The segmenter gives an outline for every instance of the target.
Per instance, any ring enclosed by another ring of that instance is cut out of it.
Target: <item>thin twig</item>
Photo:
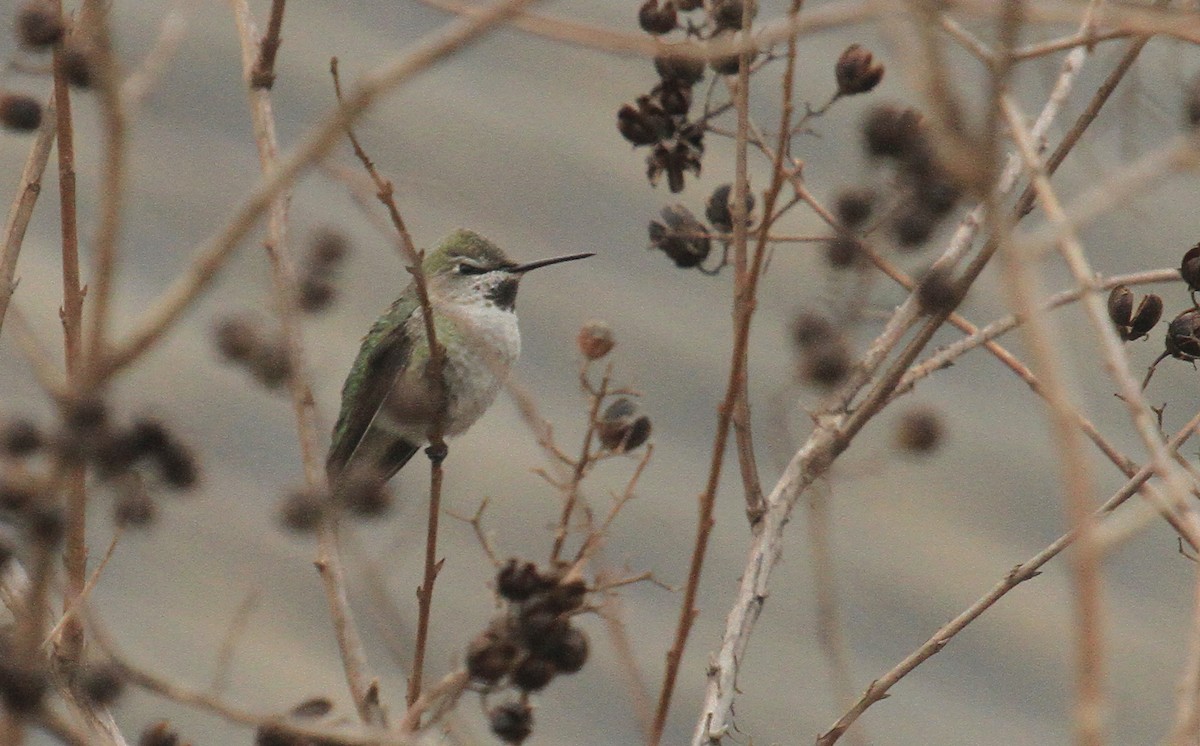
[[[655,746],[661,742],[684,650],[698,611],[695,606],[702,571],[714,523],[714,509],[729,433],[738,399],[743,390],[748,351],[750,323],[753,313],[753,288],[746,276],[746,237],[745,200],[748,192],[747,159],[747,144],[749,128],[749,63],[752,55],[748,50],[741,53],[734,99],[738,118],[738,132],[735,145],[735,179],[732,210],[735,232],[733,244],[735,257],[736,277],[742,278],[735,289],[734,308],[734,337],[730,354],[730,371],[724,395],[720,404],[705,488],[698,498],[696,534],[674,638],[666,656],[666,664],[648,744]],[[750,14],[743,13],[743,29],[749,29]],[[757,272],[762,252],[755,259]]]
[[[53,82],[56,116],[57,159],[63,290],[63,303],[60,313],[63,328],[64,358],[67,385],[76,395],[83,363],[82,319],[84,295],[80,277],[78,225],[73,118],[66,57],[60,45],[53,52]],[[66,581],[63,603],[65,609],[81,591],[85,582],[87,558],[86,539],[87,496],[83,468],[79,466],[73,469],[65,491],[67,524],[63,553]],[[82,649],[83,627],[74,622],[64,630],[59,652],[66,660],[76,660]],[[61,0],[55,0],[54,6],[60,18],[64,18]]]
[[[3,244],[0,248],[0,329],[2,329],[9,303],[16,288],[15,273],[26,230],[32,217],[33,211],[41,191],[41,182],[55,136],[57,118],[53,96],[45,107],[41,125],[31,145],[17,188],[17,195],[10,209],[3,235]]]
[[[310,487],[320,489],[328,486],[319,458],[314,397],[306,375],[303,340],[298,320],[295,272],[288,254],[287,227],[290,193],[285,186],[269,202],[268,239],[264,245],[271,265],[275,302],[290,370],[288,381],[306,481]],[[382,724],[382,712],[372,704],[369,670],[364,649],[349,602],[338,547],[337,517],[329,514],[318,525],[318,552],[314,563],[322,580],[348,688],[362,722]],[[248,87],[247,92],[252,117],[255,140],[263,173],[268,176],[276,169],[279,159],[277,139],[269,89]],[[240,43],[244,79],[249,83],[256,52],[255,33],[246,0],[234,0],[234,13]]]
[[[249,74],[249,81],[252,88],[259,89],[270,89],[275,79],[275,63],[276,55],[281,44],[281,30],[286,0],[272,0],[267,30],[260,42],[258,55]]]
[[[579,497],[580,485],[587,471],[593,463],[592,444],[596,430],[601,404],[608,395],[608,389],[612,372],[612,363],[608,364],[598,387],[592,389],[587,378],[590,361],[585,361],[580,372],[581,385],[591,398],[586,429],[579,455],[572,464],[572,475],[564,490],[566,495],[555,533],[555,537],[550,556],[551,564],[559,558],[569,531],[570,521]]]
[[[923,662],[937,653],[957,634],[1014,588],[1038,574],[1042,567],[1074,542],[1077,530],[1072,528],[1028,560],[1012,569],[985,594],[957,616],[941,627],[935,634],[886,673],[873,681],[857,702],[817,739],[817,746],[831,746],[858,717],[872,705],[886,697],[889,689]],[[1143,488],[1147,481],[1156,471],[1150,464],[1143,467],[1112,496],[1093,513],[1098,517],[1110,513]],[[1200,412],[1170,439],[1167,447],[1176,452],[1200,425]]]
[[[59,637],[70,620],[74,619],[87,600],[112,556],[123,534],[123,529],[118,527],[113,536],[105,553],[97,564],[81,591],[71,602],[53,628],[46,635],[42,646],[51,645],[57,645]]]

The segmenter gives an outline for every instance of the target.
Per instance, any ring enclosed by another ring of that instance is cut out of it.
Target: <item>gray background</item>
[[[616,108],[654,84],[650,62],[576,49],[507,30],[493,34],[374,106],[358,129],[379,166],[396,181],[400,204],[421,246],[460,225],[479,230],[521,261],[586,249],[597,257],[533,275],[520,292],[524,350],[516,375],[538,398],[564,448],[577,449],[586,403],[576,387],[575,330],[587,318],[605,318],[616,332],[616,379],[641,391],[654,423],[655,459],[609,538],[604,560],[682,586],[728,361],[730,279],[676,270],[662,255],[646,251],[646,222],[662,205],[679,200],[698,212],[708,191],[732,175],[732,147],[710,135],[703,177],[678,197],[645,184],[643,160],[614,130]],[[167,498],[157,527],[123,540],[94,599],[128,654],[142,665],[198,687],[208,684],[225,630],[248,593],[258,604],[239,643],[227,697],[262,712],[280,711],[315,693],[335,694],[350,716],[310,542],[278,531],[273,512],[278,497],[302,480],[289,404],[218,361],[208,336],[212,319],[230,309],[269,308],[269,280],[262,252],[249,240],[196,309],[112,394],[119,413],[164,416],[203,455],[204,486],[187,499]],[[946,420],[949,441],[933,458],[903,459],[890,446],[896,410],[872,421],[822,486],[831,501],[838,580],[854,685],[858,692],[1064,528],[1056,463],[1040,405],[1019,380],[981,352],[919,385],[911,404],[935,404]],[[221,225],[258,176],[231,13],[222,3],[195,3],[187,41],[131,126],[131,173],[114,318],[124,330],[189,259],[189,249]],[[875,744],[1042,744],[1068,741],[1071,633],[1069,580],[1058,560],[1042,576],[1015,591],[896,688],[861,721]],[[1146,743],[1166,733],[1190,613],[1194,566],[1178,555],[1171,531],[1156,525],[1113,553],[1104,565],[1113,743]],[[804,510],[797,510],[740,683],[738,743],[807,743],[838,716],[817,642]],[[274,100],[282,143],[291,144],[331,105],[328,57],[340,56],[347,80],[392,58],[447,16],[413,3],[291,3],[288,8]],[[338,306],[303,326],[319,410],[327,426],[360,336],[407,279],[398,259],[336,183],[312,174],[297,189],[291,221],[297,242],[320,226],[337,226],[355,241]],[[796,386],[785,329],[795,311],[854,299],[856,284],[827,271],[814,244],[779,247],[763,285],[749,361],[763,480],[769,486],[804,433],[804,407],[815,395]],[[544,560],[559,502],[554,491],[530,472],[545,461],[510,401],[502,399],[471,432],[452,443],[445,491],[450,508],[467,513],[488,495],[487,524],[501,553]],[[1188,48],[1156,40],[1059,179],[1067,195],[1176,133],[1181,92],[1192,67]],[[388,520],[356,531],[359,552],[379,570],[402,621],[373,616],[361,572],[352,572],[357,605],[386,702],[400,711],[404,678],[383,641],[409,646],[422,553],[424,465],[415,461],[397,482],[407,499]],[[598,619],[582,621],[594,644],[588,667],[537,696],[535,743],[637,743],[634,701]],[[666,743],[689,739],[702,692],[706,658],[718,641],[748,545],[735,461],[729,454],[695,627],[686,653]],[[1106,274],[1173,265],[1195,238],[1196,180],[1178,176],[1100,220],[1085,233],[1095,263]],[[466,525],[447,520],[428,669],[435,676],[450,669],[492,612],[488,566]],[[876,93],[844,102],[796,144],[810,185],[822,199],[872,174],[858,147],[855,123],[869,104],[912,96],[894,67]],[[60,295],[54,177],[50,175],[21,260],[16,301],[55,346]],[[1135,457],[1142,455],[1094,355],[1083,319],[1068,310],[1058,316],[1074,390],[1090,415]],[[636,657],[655,691],[678,612],[679,595],[643,583],[622,591]],[[886,63],[897,56],[868,26],[807,36],[801,44],[797,100],[820,104],[831,94],[833,59],[850,42],[870,43]],[[168,717],[196,744],[250,742],[247,732],[144,695],[133,695],[117,711],[130,735],[156,717]],[[49,413],[8,333],[0,336],[0,415]],[[95,106],[86,93],[76,96],[83,236],[91,236],[97,195]],[[165,4],[120,1],[115,8],[120,56],[131,67],[152,45]],[[1192,413],[1197,374],[1186,364],[1171,363],[1150,388],[1171,429]],[[634,32],[635,3],[555,2],[539,7],[548,13]],[[600,507],[623,484],[634,462],[614,461],[596,470],[587,493]],[[1068,108],[1068,121],[1119,54],[1119,43],[1100,46]],[[1003,296],[990,273],[963,308],[981,323],[1003,311]],[[902,294],[878,282],[857,340],[865,343]],[[1022,68],[1018,81],[1031,112],[1054,77],[1054,62]],[[0,172],[11,192],[28,140],[9,134],[0,137]],[[91,548],[100,552],[111,536],[107,494],[96,490]],[[976,109],[983,94],[970,61],[960,55],[954,80]],[[466,737],[488,742],[474,695],[461,707]],[[5,85],[44,97],[48,81],[9,70]],[[754,114],[772,128],[774,79],[766,74]],[[1130,348],[1139,369],[1160,350],[1162,330]],[[1097,461],[1098,502],[1121,483],[1116,470]],[[1188,302],[1178,285],[1162,288],[1170,316]],[[819,223],[797,210],[788,230],[817,233]],[[928,254],[898,257],[913,272],[929,262]],[[1047,262],[1050,285],[1065,287],[1061,266]],[[27,60],[5,35],[4,54]],[[353,166],[344,146],[334,160]]]

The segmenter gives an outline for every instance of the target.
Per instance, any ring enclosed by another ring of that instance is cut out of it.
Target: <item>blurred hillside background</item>
[[[586,414],[577,383],[576,330],[589,318],[605,319],[616,333],[615,380],[640,391],[654,427],[654,460],[610,535],[603,562],[682,586],[728,363],[731,278],[681,270],[647,247],[647,223],[666,204],[682,202],[699,214],[711,189],[733,178],[732,146],[710,135],[702,176],[678,196],[646,184],[644,159],[615,130],[616,110],[655,83],[651,60],[581,49],[504,28],[442,63],[373,106],[357,130],[382,171],[396,182],[398,201],[420,247],[461,226],[486,234],[519,261],[588,250],[596,257],[530,276],[519,295],[524,351],[516,371],[569,451],[576,449]],[[227,697],[259,712],[281,711],[314,694],[335,694],[341,715],[352,716],[313,558],[315,543],[278,529],[277,501],[303,481],[290,403],[219,360],[210,335],[214,319],[235,309],[270,311],[270,278],[261,246],[250,239],[184,324],[113,390],[116,411],[166,418],[202,457],[203,484],[191,497],[168,500],[153,530],[124,537],[93,599],[128,656],[146,667],[199,687],[209,682],[224,635],[247,597],[255,599],[229,678]],[[834,558],[854,690],[860,691],[1065,528],[1059,474],[1043,408],[1022,381],[978,350],[920,384],[909,400],[873,421],[820,487],[833,517]],[[123,331],[189,260],[189,250],[221,225],[259,177],[232,13],[225,3],[114,2],[117,53],[130,68],[150,50],[166,13],[182,11],[188,28],[177,55],[131,122],[130,178],[114,324]],[[1056,744],[1069,741],[1071,614],[1068,576],[1061,558],[1003,600],[861,719],[868,743],[907,746]],[[1110,556],[1104,564],[1113,743],[1149,743],[1167,732],[1191,612],[1195,565],[1178,554],[1174,532],[1156,524]],[[808,743],[840,715],[816,636],[806,510],[800,508],[787,533],[783,560],[739,681],[737,743]],[[417,3],[295,3],[288,5],[273,100],[284,151],[334,104],[328,59],[339,57],[345,81],[394,57],[450,16]],[[769,486],[807,431],[805,411],[817,394],[797,384],[788,328],[798,310],[826,308],[858,293],[858,280],[829,269],[817,244],[781,244],[762,283],[750,355],[752,401],[763,481]],[[296,246],[320,228],[340,229],[354,244],[335,307],[303,325],[323,430],[333,423],[340,387],[364,331],[408,280],[398,256],[333,178],[313,172],[298,186],[291,209]],[[558,494],[531,472],[546,461],[509,399],[501,399],[469,433],[450,444],[445,502],[466,515],[488,496],[487,524],[500,554],[543,560],[559,508]],[[388,649],[411,646],[423,546],[427,466],[417,458],[397,480],[402,502],[386,519],[356,528],[350,583],[386,703],[401,709],[405,674]],[[840,102],[796,146],[809,185],[823,200],[871,175],[857,132],[862,113],[877,102],[916,100],[893,47],[870,24],[814,33],[801,40],[797,100],[819,106],[834,92],[833,64],[846,45],[862,42],[889,68],[873,93]],[[1180,131],[1185,87],[1197,65],[1192,48],[1157,38],[1055,181],[1068,195]],[[533,744],[632,744],[640,741],[634,697],[598,619],[584,619],[594,647],[588,667],[538,695]],[[1085,229],[1089,256],[1107,274],[1174,266],[1197,238],[1198,180],[1172,176]],[[750,537],[733,457],[725,469],[713,541],[665,743],[684,743],[695,726],[710,651],[717,647]],[[449,671],[492,614],[491,569],[467,525],[444,521],[428,673]],[[18,304],[57,352],[61,296],[55,178],[50,168],[19,266]],[[1071,384],[1089,416],[1136,459],[1142,453],[1076,309],[1054,316],[1069,341]],[[680,605],[678,594],[645,582],[621,591],[632,644],[651,692],[656,690]],[[195,744],[249,743],[250,732],[137,692],[116,711],[127,734],[165,717]],[[0,336],[0,417],[51,413],[7,328]],[[99,149],[95,103],[76,94],[83,246],[94,232]],[[936,407],[948,433],[942,449],[920,460],[896,453],[891,427],[903,409],[917,405]],[[1151,401],[1165,403],[1168,432],[1192,414],[1200,375],[1188,364],[1167,360],[1150,386]],[[536,5],[537,12],[636,33],[635,2],[558,1]],[[1070,122],[1121,51],[1118,42],[1099,44],[1060,122]],[[991,269],[960,310],[979,325],[1007,311]],[[1044,100],[1060,57],[1019,68],[1018,88],[1029,112]],[[12,193],[28,148],[27,137],[0,135],[0,193]],[[587,496],[601,506],[624,484],[633,461],[605,463],[587,483]],[[856,341],[864,345],[904,293],[879,282]],[[983,103],[976,64],[954,48],[954,81],[976,108]],[[491,743],[474,696],[460,706],[464,741]],[[364,563],[374,568],[400,612],[399,621],[377,613]],[[48,78],[9,68],[3,86],[46,98]],[[112,535],[105,500],[99,497],[91,524],[91,551],[101,552]],[[1128,348],[1139,371],[1161,350],[1161,329]],[[1097,503],[1123,483],[1120,473],[1096,457]],[[914,273],[928,265],[944,235],[923,252],[895,258]],[[1182,283],[1159,288],[1170,312],[1187,304]],[[823,234],[818,219],[796,210],[795,233]],[[0,42],[3,59],[31,61],[6,33]],[[1070,286],[1058,261],[1046,267],[1053,289]],[[1027,42],[1070,31],[1048,26],[1027,29]],[[344,145],[328,162],[359,172]],[[757,163],[751,185],[765,187],[766,164]],[[777,17],[783,5],[763,2],[762,17]],[[261,28],[268,4],[255,2]],[[934,344],[958,338],[944,329]]]

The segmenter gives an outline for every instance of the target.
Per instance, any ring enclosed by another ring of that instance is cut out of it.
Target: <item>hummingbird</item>
[[[340,412],[335,425],[326,464],[330,486],[336,492],[346,476],[386,482],[409,461],[439,423],[444,437],[464,433],[489,408],[519,355],[521,343],[515,304],[520,280],[529,270],[590,257],[591,253],[573,254],[522,264],[511,261],[498,246],[474,232],[459,229],[423,259],[422,268],[433,313],[436,340],[446,350],[442,382],[444,402],[439,402],[435,381],[427,371],[430,355],[423,310],[414,284],[410,284],[368,331],[343,387]]]

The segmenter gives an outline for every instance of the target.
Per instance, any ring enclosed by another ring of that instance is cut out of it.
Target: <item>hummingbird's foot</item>
[[[448,447],[443,443],[429,445],[424,451],[434,466],[440,466],[448,454]]]

